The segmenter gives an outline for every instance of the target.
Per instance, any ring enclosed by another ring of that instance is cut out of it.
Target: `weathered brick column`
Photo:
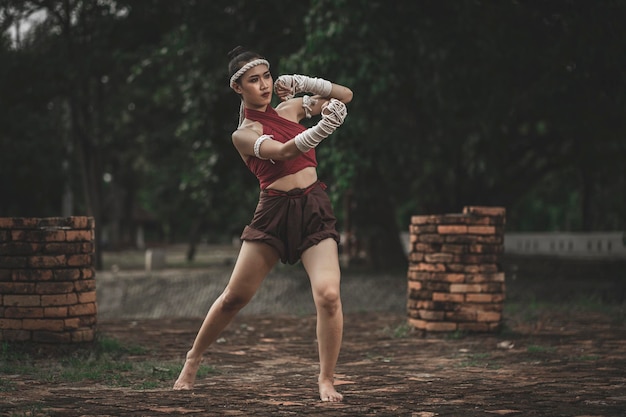
[[[470,331],[482,332],[493,331],[500,327],[505,293],[505,276],[500,262],[503,251],[503,232],[505,221],[505,209],[498,207],[465,207],[462,214],[426,215],[412,216],[410,228],[410,245],[408,279],[408,322],[417,329],[435,332]]]
[[[0,218],[0,341],[27,341],[47,343],[62,343],[85,342],[94,340],[96,321],[96,295],[95,274],[93,266],[94,238],[94,220],[87,217],[69,217],[65,218]]]

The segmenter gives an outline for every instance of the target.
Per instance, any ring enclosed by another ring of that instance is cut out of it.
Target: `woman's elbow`
[[[351,89],[346,88],[347,92],[346,93],[346,97],[342,100],[341,101],[345,104],[347,104],[351,102],[353,98],[353,93]]]

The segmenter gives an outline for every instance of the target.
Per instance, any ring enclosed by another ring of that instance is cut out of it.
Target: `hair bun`
[[[239,55],[247,51],[246,50],[244,47],[243,47],[239,45],[234,48],[229,52],[228,53],[228,58],[232,60],[233,59]]]

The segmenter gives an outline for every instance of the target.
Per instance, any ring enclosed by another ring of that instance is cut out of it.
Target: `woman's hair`
[[[263,56],[255,52],[247,50],[241,46],[237,46],[227,54],[230,60],[228,67],[229,78],[233,76],[239,69],[249,62],[255,59],[264,59]],[[241,81],[237,80],[236,82],[238,83]]]

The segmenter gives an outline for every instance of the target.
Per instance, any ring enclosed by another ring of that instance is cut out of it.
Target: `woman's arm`
[[[287,118],[298,122],[306,117],[311,117],[320,114],[322,110],[332,98],[336,99],[345,104],[349,103],[353,97],[353,92],[347,87],[320,78],[316,78],[300,75],[281,75],[275,82],[274,87],[276,94],[283,102],[277,106],[277,111]],[[303,97],[292,98],[299,93],[311,93],[315,95],[307,98]]]
[[[259,157],[260,159],[283,160],[293,159],[301,153],[298,149],[293,139],[283,143],[271,139],[271,136],[263,135],[257,131],[243,125],[232,134],[232,141],[245,163],[251,157]],[[255,154],[255,144],[257,149]],[[260,139],[266,137],[269,139]]]
[[[334,132],[343,122],[348,113],[345,104],[337,99],[332,98],[328,100],[317,100],[327,103],[320,109],[322,116],[318,123],[310,128],[300,133],[293,138],[284,143],[275,140],[270,136],[262,134],[262,128],[258,122],[245,123],[233,133],[232,138],[234,145],[246,163],[250,157],[256,157],[260,159],[283,160],[291,159],[314,148],[324,139]],[[288,100],[292,103],[297,100]]]

